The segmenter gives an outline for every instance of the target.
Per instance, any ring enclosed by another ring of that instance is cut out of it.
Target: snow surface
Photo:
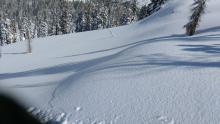
[[[3,55],[0,61],[0,86],[3,91],[14,95],[28,107],[37,108],[37,112],[44,111],[49,111],[56,115],[67,116],[65,123],[76,124],[218,124],[220,121],[220,54],[220,25],[219,0],[212,0],[208,1],[206,14],[202,17],[202,22],[196,35],[191,37],[185,36],[183,27],[187,22],[190,15],[190,6],[193,0],[173,0],[164,6],[163,9],[150,17],[132,25],[109,29],[89,32],[36,39],[32,42],[33,54],[24,54],[26,47],[26,43],[22,42],[7,46],[2,48]]]

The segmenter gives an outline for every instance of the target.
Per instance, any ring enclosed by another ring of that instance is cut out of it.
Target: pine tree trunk
[[[32,53],[31,41],[30,32],[29,30],[25,31],[27,32],[27,53]]]
[[[2,49],[0,44],[0,59],[2,56]]]

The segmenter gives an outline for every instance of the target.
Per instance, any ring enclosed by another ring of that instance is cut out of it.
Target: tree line
[[[25,40],[29,38],[34,38],[65,34],[71,33],[102,29],[114,27],[122,25],[126,25],[142,19],[146,17],[159,10],[162,4],[164,4],[166,0],[150,0],[150,4],[139,6],[137,0],[94,0],[79,1],[61,0],[0,0],[0,45],[8,44],[16,42]]]

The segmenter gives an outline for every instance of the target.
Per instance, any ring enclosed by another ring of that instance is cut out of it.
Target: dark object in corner
[[[6,96],[0,95],[0,124],[42,124],[39,121],[32,116],[20,105],[15,101],[12,99]]]

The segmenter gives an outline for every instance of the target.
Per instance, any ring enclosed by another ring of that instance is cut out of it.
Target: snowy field
[[[70,122],[67,124],[219,124],[220,119],[220,25],[219,0],[209,0],[206,12],[202,18],[202,21],[197,34],[191,37],[185,36],[185,32],[183,27],[187,22],[190,15],[190,7],[194,0],[173,0],[165,5],[160,11],[146,19],[131,25],[110,29],[36,39],[32,41],[33,54],[23,54],[26,50],[26,42],[21,42],[8,46],[2,47],[2,57],[0,60],[0,86],[3,91],[14,95],[34,114],[46,112],[48,117],[54,115],[55,118],[60,121],[64,120]]]

